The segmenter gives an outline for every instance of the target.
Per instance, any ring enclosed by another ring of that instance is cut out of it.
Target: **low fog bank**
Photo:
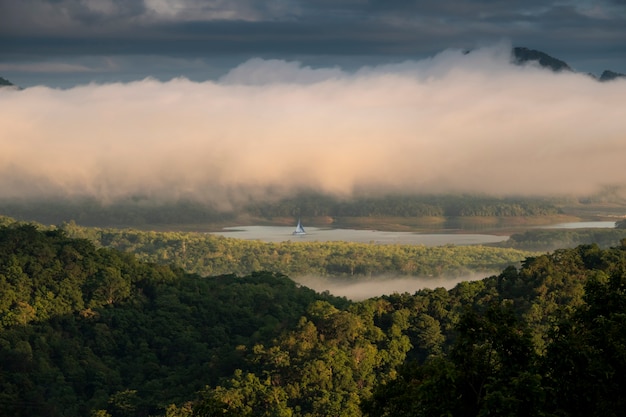
[[[521,67],[511,64],[510,45],[501,44],[464,54],[461,50],[448,50],[429,59],[363,68],[352,73],[335,68],[312,69],[295,62],[255,59],[239,65],[218,81],[196,82],[181,78],[163,82],[151,79],[124,84],[86,85],[64,90],[37,87],[0,90],[0,196],[6,199],[21,198],[90,196],[106,202],[137,196],[157,200],[195,199],[226,209],[252,198],[279,198],[302,188],[345,197],[357,190],[377,190],[430,193],[468,192],[505,195],[590,194],[604,186],[626,184],[626,170],[621,169],[626,153],[626,120],[623,113],[626,79],[601,84],[585,74],[556,73],[530,65]]]
[[[435,278],[382,276],[374,278],[366,277],[356,277],[352,279],[312,276],[292,277],[293,281],[319,292],[327,291],[333,295],[347,298],[353,301],[359,301],[384,295],[408,293],[413,294],[417,291],[424,289],[433,289],[441,287],[449,290],[461,282],[481,280],[497,273],[483,272],[485,273],[474,273],[459,277],[439,277]]]

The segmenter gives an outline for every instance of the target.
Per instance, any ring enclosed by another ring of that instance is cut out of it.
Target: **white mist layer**
[[[0,89],[0,195],[5,198],[55,196],[93,196],[109,201],[138,194],[161,199],[192,197],[204,200],[231,200],[249,190],[288,192],[301,187],[348,196],[354,189],[423,192],[469,192],[499,194],[586,194],[608,185],[626,185],[626,120],[624,116],[625,80],[601,83],[583,74],[554,73],[531,66],[520,67],[510,64],[510,45],[499,45],[464,54],[460,51],[446,51],[428,60],[365,68],[351,74],[334,68],[311,69],[292,62],[251,60],[238,67],[217,82],[196,83],[182,78],[162,83],[151,79],[127,84],[87,85],[64,90],[35,87],[20,91]]]
[[[454,288],[459,282],[481,280],[494,274],[486,273],[476,273],[460,277],[440,277],[436,278],[408,277],[383,277],[376,279],[361,277],[357,277],[350,281],[339,278],[333,278],[310,276],[304,276],[292,278],[298,283],[319,292],[327,291],[334,296],[343,297],[353,301],[360,301],[371,298],[387,295],[408,293],[413,294],[418,291],[424,289],[433,289],[442,287],[448,290]]]

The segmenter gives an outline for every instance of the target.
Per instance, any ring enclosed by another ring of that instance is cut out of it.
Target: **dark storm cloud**
[[[626,73],[626,4],[622,1],[578,1],[430,0],[420,1],[398,0],[36,0],[0,1],[0,75],[24,86],[39,84],[64,87],[92,82],[140,80],[148,76],[163,80],[178,76],[198,80],[215,79],[240,63],[252,58],[297,60],[311,66],[339,66],[349,70],[363,66],[429,57],[449,48],[472,49],[507,39],[517,45],[541,50],[567,62],[578,71],[600,74],[605,68]],[[161,57],[162,63],[157,65],[154,57]]]

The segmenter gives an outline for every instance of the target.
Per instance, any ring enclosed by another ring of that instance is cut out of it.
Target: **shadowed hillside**
[[[611,250],[588,245],[527,259],[520,269],[512,267],[482,281],[464,282],[449,291],[441,288],[384,296],[355,303],[302,288],[285,276],[261,272],[242,277],[231,275],[201,278],[172,267],[141,263],[132,255],[109,249],[96,249],[89,241],[69,238],[61,231],[40,231],[30,225],[0,226],[0,415],[97,416],[329,416],[430,416],[434,415],[477,416],[496,411],[498,415],[594,416],[621,415],[626,372],[624,328],[626,241]]]

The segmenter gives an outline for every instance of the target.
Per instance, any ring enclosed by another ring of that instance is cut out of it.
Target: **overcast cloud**
[[[316,67],[340,66],[348,70],[370,65],[426,58],[449,48],[472,49],[506,39],[514,45],[541,50],[566,61],[578,71],[599,73],[605,69],[626,73],[626,3],[622,0],[561,0],[557,1],[447,0],[418,1],[396,0],[17,0],[1,0],[0,8],[0,74],[23,86],[39,84],[67,87],[92,81],[101,82],[140,80],[148,76],[164,80],[181,75],[199,82],[217,78],[233,67],[252,58],[297,60]]]
[[[6,198],[91,195],[108,201],[137,194],[161,198],[193,197],[223,203],[255,190],[261,196],[268,188],[289,192],[303,187],[347,196],[356,189],[426,192],[478,192],[494,194],[588,194],[608,185],[626,185],[626,172],[623,168],[626,152],[624,106],[626,79],[602,83],[580,73],[554,73],[531,65],[523,67],[510,64],[510,44],[502,43],[466,54],[461,50],[448,50],[428,59],[344,71],[337,68],[310,68],[292,61],[252,59],[238,66],[217,81],[196,82],[181,78],[165,82],[149,79],[132,83],[94,84],[60,90],[43,87],[0,91],[0,194]]]

